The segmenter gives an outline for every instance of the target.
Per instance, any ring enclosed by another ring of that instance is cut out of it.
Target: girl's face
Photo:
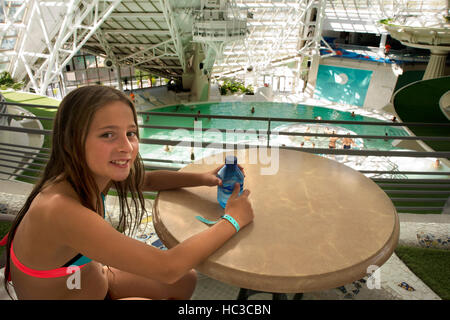
[[[120,101],[116,101],[102,107],[95,113],[87,134],[85,146],[86,162],[94,177],[100,190],[103,190],[110,181],[121,181],[127,178],[138,153],[139,148],[137,134],[138,129],[133,117],[133,113],[129,105]]]

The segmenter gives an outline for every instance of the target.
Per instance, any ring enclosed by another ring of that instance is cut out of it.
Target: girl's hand
[[[241,228],[245,227],[245,226],[253,221],[254,215],[250,200],[248,198],[251,192],[247,189],[244,189],[241,195],[239,196],[240,187],[239,183],[236,183],[232,194],[229,198],[226,205],[225,209],[225,213],[226,213],[233,217],[238,223]]]
[[[203,173],[202,176],[203,174],[202,180],[203,178],[203,185],[208,186],[215,186],[222,185],[222,181],[221,179],[217,177],[219,170],[224,166],[222,165],[209,172]],[[242,166],[238,164],[239,169],[241,170],[245,178],[245,173],[243,168]]]
[[[222,183],[221,179],[217,177],[217,174],[221,167],[219,167],[209,172],[203,173],[202,176],[203,185],[208,186],[215,186],[222,185]]]

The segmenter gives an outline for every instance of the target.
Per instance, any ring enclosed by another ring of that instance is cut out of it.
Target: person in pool
[[[340,139],[339,138],[334,136],[332,136],[331,138],[330,136],[329,143],[329,148],[331,149],[335,149],[336,147],[336,141]],[[336,134],[336,133],[333,129],[332,134]]]
[[[112,187],[118,194],[120,212],[118,230],[127,230],[131,234],[146,214],[145,204],[142,191],[154,191],[197,186],[216,186],[222,183],[216,175],[219,169],[201,173],[190,173],[166,171],[162,170],[146,172],[139,154],[139,133],[137,115],[134,105],[124,93],[109,87],[96,85],[81,87],[69,93],[62,101],[55,116],[53,129],[51,155],[41,178],[34,187],[12,225],[8,234],[0,243],[6,246],[6,260],[4,285],[8,293],[10,280],[19,299],[189,299],[195,289],[196,279],[195,267],[218,249],[235,234],[237,229],[227,220],[223,219],[212,227],[187,239],[169,250],[160,250],[128,236],[117,230],[104,220],[104,197]],[[244,190],[240,197],[238,183],[224,211],[243,228],[253,221],[253,211],[249,198],[250,190]],[[71,283],[75,275],[79,281]]]
[[[356,144],[353,139],[349,138],[351,137],[345,137],[342,139],[343,149],[351,149],[352,146],[356,146]],[[351,134],[349,133],[347,133],[348,136]]]
[[[351,149],[352,146],[356,146],[356,144],[353,139],[352,139],[349,137],[346,137],[342,138],[343,149]],[[344,157],[344,161],[347,161],[348,157],[348,155],[345,155]],[[347,133],[347,136],[350,136],[350,133]]]

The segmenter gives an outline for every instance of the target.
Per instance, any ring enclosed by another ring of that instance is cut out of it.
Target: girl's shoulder
[[[40,246],[46,246],[53,248],[53,244],[59,241],[60,235],[59,229],[64,223],[64,217],[67,212],[71,212],[70,208],[76,207],[77,203],[76,199],[71,198],[69,194],[63,192],[59,192],[58,189],[46,188],[37,194],[31,203],[17,230],[16,234],[14,238],[17,239],[19,247],[21,242],[27,246],[31,247]]]
[[[53,219],[55,215],[61,215],[61,213],[73,211],[69,209],[75,208],[81,205],[79,199],[74,192],[66,188],[62,185],[51,185],[42,190],[38,194],[32,202],[29,209],[29,213],[30,213],[38,219]]]

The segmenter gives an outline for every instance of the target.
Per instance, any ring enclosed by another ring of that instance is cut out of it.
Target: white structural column
[[[218,2],[213,1],[202,3],[201,10],[194,10],[194,19],[192,31],[193,38],[193,42],[200,43],[205,57],[203,61],[203,72],[209,76],[212,72],[213,66],[218,63],[222,64],[224,55],[224,49],[226,45],[246,40],[248,30],[247,23],[247,17],[248,13],[246,9],[239,9],[234,0],[222,0]],[[223,62],[228,66],[232,65],[228,61]],[[243,64],[240,68],[245,68]]]
[[[39,87],[34,89],[38,89],[40,94],[44,94],[47,87],[57,74],[53,70],[58,67],[59,62],[58,55],[58,51],[62,46],[67,38],[64,38],[64,35],[70,33],[69,28],[72,22],[72,18],[76,10],[78,5],[78,1],[71,1],[68,7],[66,16],[65,16],[59,33],[54,44],[53,48],[49,48],[50,50],[50,54],[48,58],[42,65],[38,72],[41,76]],[[36,5],[39,6],[39,4]]]
[[[316,55],[320,55],[321,41],[325,44],[326,48],[330,50],[330,55],[335,55],[334,50],[324,40],[322,36],[323,21],[325,16],[326,2],[325,0],[301,0],[299,4],[302,12],[302,22],[301,20],[302,28],[300,29],[299,42],[299,48],[298,55],[311,57]]]
[[[385,33],[383,34],[381,34],[381,39],[380,39],[378,55],[381,56],[385,56],[385,49],[387,37],[387,34]]]
[[[30,3],[26,3],[22,4],[21,9],[26,5],[30,5],[30,7],[24,9],[26,9],[28,16],[26,17],[29,22],[26,27],[24,31],[19,33],[21,35],[18,39],[18,48],[19,48],[12,60],[13,63],[10,64],[10,72],[13,78],[17,78],[17,68],[20,66],[18,65],[22,63],[27,73],[30,78],[30,82],[32,83],[34,88],[36,88],[36,84],[34,81],[34,77],[32,77],[32,72],[25,58],[26,55],[24,54],[25,46],[28,41],[28,37],[30,33],[32,25],[31,21],[36,11],[36,7],[35,3],[30,1]],[[18,77],[21,78],[21,76]]]
[[[76,14],[75,19],[65,19],[50,56],[48,60],[42,64],[40,70],[44,71],[41,79],[39,90],[40,94],[44,94],[49,84],[61,73],[63,68],[82,47],[87,40],[94,34],[104,21],[123,0],[107,1],[96,0],[91,2],[88,6],[83,0],[84,10],[79,12],[79,6],[69,6],[68,11],[69,18]],[[90,14],[90,24],[86,25],[84,21]],[[71,49],[67,50],[66,48],[69,43]],[[104,10],[100,11],[100,2]]]
[[[430,59],[423,77],[423,80],[433,79],[436,78],[441,77],[445,75],[445,70],[447,54],[447,51],[439,50],[435,49],[431,49]]]
[[[113,51],[107,40],[105,39],[105,35],[101,28],[97,28],[96,35],[105,52],[107,53],[107,57],[111,60],[115,71],[116,77],[118,80],[118,87],[120,91],[123,91],[122,81],[120,81],[121,77],[120,66],[118,60]]]
[[[28,74],[29,81],[27,88],[32,86],[36,92],[44,95],[49,84],[57,80],[65,66],[97,30],[106,19],[123,0],[92,0],[88,1],[74,0],[67,0],[55,2],[40,0],[31,0],[24,3],[28,4],[26,20],[26,25],[20,37],[11,72],[13,76],[21,80]],[[6,24],[2,33],[7,32]]]
[[[168,25],[171,37],[171,39],[174,43],[177,56],[178,54],[179,59],[183,72],[187,71],[186,70],[186,63],[184,50],[180,35],[180,32],[169,0],[160,0],[160,2],[164,16]]]
[[[334,51],[323,38],[322,35],[323,21],[325,16],[326,2],[325,0],[302,0],[300,4],[303,9],[308,13],[304,16],[303,25],[299,40],[299,49],[298,53],[301,57],[301,60],[297,63],[301,64],[304,59],[309,59],[309,64],[310,64],[306,86],[304,86],[304,92],[308,97],[313,97],[315,88],[318,69],[321,60],[320,51],[323,43],[330,53],[322,56],[322,58],[334,55]]]

